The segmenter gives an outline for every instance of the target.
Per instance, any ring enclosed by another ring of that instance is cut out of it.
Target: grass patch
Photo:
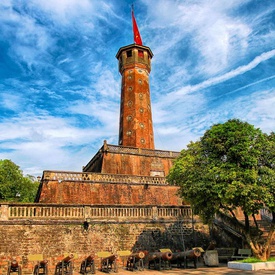
[[[251,263],[264,262],[259,259],[252,257],[249,258],[247,258],[239,261],[239,262],[246,263]],[[268,259],[267,262],[271,262],[275,261],[275,258],[273,257],[272,257]]]

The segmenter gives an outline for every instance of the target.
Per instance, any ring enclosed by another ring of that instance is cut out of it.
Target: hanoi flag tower
[[[134,15],[132,10],[132,18],[134,38],[134,43],[120,48],[117,53],[116,57],[118,61],[121,78],[121,93],[119,135],[118,145],[112,145],[104,141],[103,145],[90,161],[82,169],[82,173],[50,171],[44,171],[36,201],[40,202],[61,203],[112,205],[181,205],[181,199],[177,196],[178,186],[168,186],[166,178],[175,158],[179,156],[179,152],[155,150],[150,93],[149,76],[151,69],[151,61],[153,54],[149,47],[143,45]]]
[[[135,44],[134,44],[120,48],[116,56],[119,61],[119,70],[122,76],[121,85],[121,100],[120,115],[119,138],[119,145],[150,149],[154,149],[154,141],[152,117],[150,96],[149,75],[151,68],[151,59],[153,55],[150,48]]]
[[[150,95],[149,76],[151,69],[151,61],[153,54],[149,47],[142,46],[142,41],[134,15],[133,10],[132,11],[133,32],[135,44],[134,44],[120,48],[116,56],[119,61],[119,70],[122,76],[121,89],[121,102],[120,115],[119,138],[119,145],[150,149],[154,149],[154,141],[152,117]]]

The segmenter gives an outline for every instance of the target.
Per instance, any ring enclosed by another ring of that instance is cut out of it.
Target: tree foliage
[[[167,180],[172,184],[176,184],[180,186],[180,193],[183,198],[191,204],[196,214],[200,215],[205,223],[211,223],[217,214],[223,215],[232,225],[236,226],[252,249],[256,257],[263,259],[268,258],[270,253],[270,243],[274,232],[275,216],[275,141],[275,134],[266,135],[259,129],[257,129],[252,125],[236,119],[230,120],[223,124],[218,124],[211,127],[198,142],[191,142],[181,153],[170,172]],[[261,237],[256,217],[262,208],[267,208],[271,214],[273,218],[270,224],[269,236],[264,243]],[[251,221],[253,221],[253,228]]]
[[[24,176],[22,171],[21,171],[19,166],[18,166],[10,160],[4,159],[6,160],[0,160],[0,201],[24,202],[32,202],[34,201],[39,184],[33,176],[28,175]]]

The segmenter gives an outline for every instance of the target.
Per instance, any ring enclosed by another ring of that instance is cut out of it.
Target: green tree
[[[192,205],[195,213],[201,216],[202,220],[206,223],[211,224],[214,218],[219,215],[242,234],[244,239],[250,246],[255,256],[260,259],[265,260],[270,257],[270,246],[274,231],[275,217],[275,183],[274,179],[275,159],[275,137],[274,133],[267,135],[260,130],[249,124],[236,119],[232,119],[223,124],[218,124],[211,127],[198,142],[191,142],[181,153],[170,172],[168,178],[169,184],[176,184],[180,186],[180,193],[182,197]],[[264,240],[261,236],[256,216],[262,208],[266,208],[272,216],[268,238]]]
[[[10,160],[4,159],[6,160],[0,160],[0,201],[24,202],[32,202],[34,201],[39,184],[33,176],[28,175],[24,176],[22,171],[21,171],[19,166],[18,166]]]

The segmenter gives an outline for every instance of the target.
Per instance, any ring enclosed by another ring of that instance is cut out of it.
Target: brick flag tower
[[[134,44],[120,48],[116,56],[119,61],[119,70],[122,76],[121,87],[121,100],[120,115],[119,138],[119,145],[150,149],[154,149],[154,139],[152,118],[150,94],[149,76],[151,69],[151,60],[153,55],[149,47]]]
[[[118,145],[112,145],[104,141],[103,145],[90,161],[83,167],[81,173],[56,171],[44,171],[36,201],[41,202],[87,204],[98,204],[103,205],[107,204],[154,205],[181,205],[182,201],[177,195],[178,187],[168,185],[166,178],[175,158],[179,156],[179,152],[155,150],[150,94],[149,75],[151,71],[151,61],[153,54],[150,48],[143,45],[134,16],[132,11],[134,43],[120,48],[116,55],[121,76],[121,96],[120,113],[119,136]]]

